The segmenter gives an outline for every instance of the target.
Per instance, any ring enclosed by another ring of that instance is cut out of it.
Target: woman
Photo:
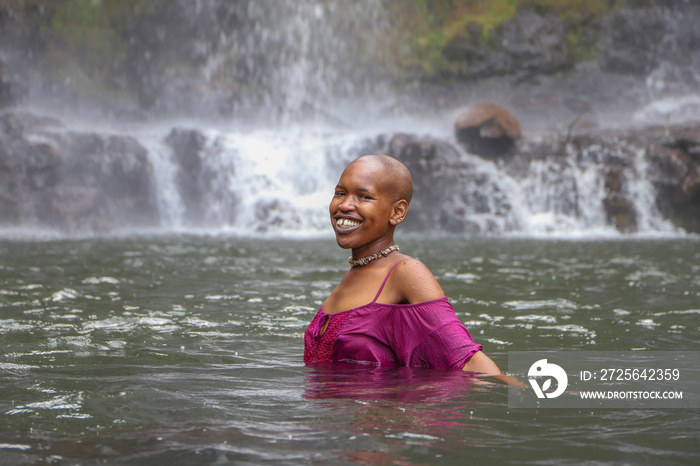
[[[349,361],[363,363],[471,371],[491,375],[502,374],[494,362],[481,351],[482,347],[474,341],[468,331],[458,319],[438,282],[426,266],[419,261],[399,252],[394,242],[394,231],[407,215],[413,189],[411,176],[407,167],[395,159],[382,155],[367,155],[352,161],[342,173],[330,205],[330,214],[338,245],[353,252],[349,260],[351,266],[323,304],[306,331],[304,359],[306,363],[325,361]]]

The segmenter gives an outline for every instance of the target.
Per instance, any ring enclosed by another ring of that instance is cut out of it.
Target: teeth
[[[348,219],[341,218],[336,221],[336,225],[340,228],[346,229],[348,228],[352,228],[357,226],[360,225],[360,222]]]

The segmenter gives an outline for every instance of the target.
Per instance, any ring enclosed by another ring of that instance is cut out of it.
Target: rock
[[[650,72],[658,63],[661,58],[658,53],[658,48],[666,32],[665,24],[658,15],[650,15],[648,10],[624,9],[607,17],[604,22],[604,32],[598,46],[601,57],[601,64],[603,69],[628,74],[640,74]]]
[[[175,128],[169,134],[164,141],[172,150],[172,158],[178,167],[176,178],[178,192],[185,209],[185,218],[195,223],[201,222],[204,211],[202,207],[207,188],[211,181],[210,177],[206,174],[202,161],[205,138],[200,131]]]
[[[463,31],[457,34],[444,45],[442,55],[446,58],[453,73],[462,78],[483,78],[500,75],[516,74],[519,79],[527,76],[552,74],[571,67],[573,60],[567,44],[566,29],[562,19],[555,15],[541,15],[531,11],[525,11],[496,27],[489,42],[485,41],[482,27],[473,22],[468,23]]]
[[[500,48],[507,58],[508,71],[516,71],[522,75],[532,75],[551,74],[568,68],[574,63],[567,44],[566,30],[562,18],[552,14],[541,15],[528,11],[524,11],[511,20],[504,23],[498,27],[494,34],[494,41]]]
[[[487,103],[469,107],[460,113],[456,119],[454,125],[456,138],[464,147],[469,152],[489,158],[507,156],[514,150],[516,140],[520,137],[521,129],[518,120],[506,110],[494,104]]]
[[[652,182],[657,190],[656,202],[659,209],[676,225],[690,232],[700,233],[700,126],[688,126],[674,129],[665,143],[656,145],[650,145],[647,149],[647,156],[651,163]]]
[[[697,9],[697,5],[680,5],[678,10],[668,6],[661,8],[626,8],[613,12],[603,20],[601,34],[597,46],[600,57],[601,69],[623,74],[646,75],[656,68],[664,61],[683,63],[688,60],[688,53],[697,47],[700,36],[696,26],[697,20],[693,13],[693,8]]]
[[[7,71],[6,72],[7,67],[4,60],[0,56],[0,108],[6,108],[12,106],[19,100],[18,92],[16,91],[16,87],[9,77]]]
[[[637,214],[634,202],[628,196],[623,193],[624,184],[623,175],[623,167],[619,165],[608,165],[605,169],[605,174],[604,185],[606,193],[603,203],[605,210],[608,223],[614,226],[619,231],[625,233],[630,233],[637,230]]]
[[[403,133],[398,133],[388,138],[388,147],[387,154],[399,160],[407,166],[411,172],[415,188],[414,195],[411,205],[412,212],[407,218],[405,224],[407,229],[424,230],[436,225],[435,211],[431,210],[430,206],[440,205],[444,196],[444,186],[440,186],[439,179],[436,175],[445,167],[449,166],[459,157],[457,149],[442,141],[432,138]]]
[[[233,223],[236,213],[237,198],[229,192],[228,185],[230,176],[234,173],[235,167],[223,165],[218,152],[220,148],[216,142],[209,147],[205,144],[206,138],[200,131],[192,129],[174,128],[163,141],[172,149],[172,161],[177,165],[176,184],[181,203],[184,207],[184,214],[182,219],[187,224],[200,227],[211,224]]]
[[[616,227],[620,231],[624,233],[630,233],[637,230],[636,212],[633,201],[618,192],[612,192],[607,195],[603,201],[605,208],[608,222]]]
[[[158,227],[160,219],[152,167],[148,161],[147,152],[134,138],[127,136],[69,132],[54,120],[24,113],[9,113],[0,115],[0,222],[5,226],[29,226],[55,229],[67,232],[90,232],[112,230],[128,227]]]

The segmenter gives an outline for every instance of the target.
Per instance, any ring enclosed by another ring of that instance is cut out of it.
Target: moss
[[[574,58],[574,62],[579,62],[594,59],[597,55],[597,50],[594,43],[587,43],[581,40],[582,29],[582,25],[575,25],[574,27],[570,27],[567,32],[566,35],[567,44]]]
[[[118,99],[132,99],[135,94],[128,87],[128,81],[126,77],[126,63],[130,50],[129,32],[134,18],[139,15],[153,14],[152,8],[145,0],[55,0],[51,2],[45,2],[50,20],[39,30],[46,43],[45,52],[55,76],[77,89],[83,94]]]
[[[488,42],[493,29],[503,22],[509,20],[516,14],[519,0],[484,0],[468,1],[440,0],[415,0],[411,2],[402,3],[393,14],[401,20],[400,30],[406,34],[398,40],[401,44],[407,44],[409,53],[401,54],[400,63],[405,66],[418,68],[430,75],[449,65],[441,53],[445,44],[458,35],[463,34],[469,23],[475,23],[482,33],[481,41]]]
[[[393,13],[400,23],[398,29],[402,32],[398,40],[400,52],[396,54],[400,65],[408,69],[417,69],[430,76],[449,75],[454,68],[465,65],[452,63],[444,57],[442,51],[450,41],[460,37],[470,40],[469,24],[475,24],[481,32],[480,42],[489,45],[494,30],[501,24],[511,19],[522,9],[532,9],[541,14],[555,14],[561,17],[567,26],[567,43],[577,61],[592,59],[596,54],[595,45],[583,39],[584,23],[592,18],[599,18],[619,8],[651,6],[655,5],[655,0],[431,0],[414,0],[410,2],[398,2]]]

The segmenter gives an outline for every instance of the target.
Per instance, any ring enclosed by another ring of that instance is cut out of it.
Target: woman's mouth
[[[340,218],[336,219],[336,226],[338,230],[349,230],[358,227],[361,223],[361,221],[349,219],[347,218]]]

